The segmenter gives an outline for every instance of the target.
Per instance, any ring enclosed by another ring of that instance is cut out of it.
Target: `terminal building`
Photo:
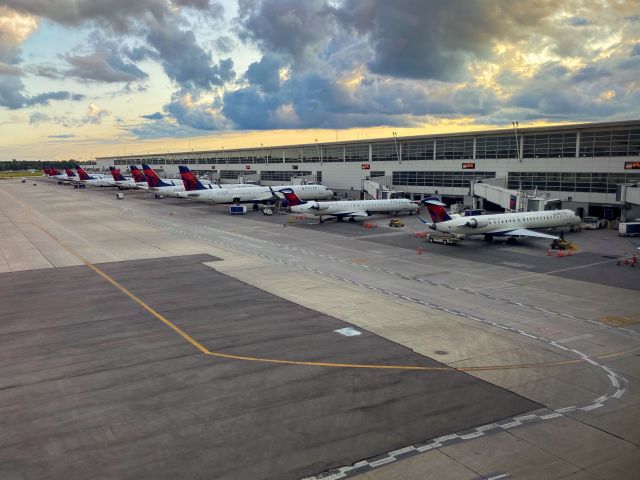
[[[447,204],[461,202],[466,206],[515,211],[543,209],[561,203],[563,208],[571,208],[581,216],[590,215],[611,219],[640,217],[640,204],[625,201],[623,184],[633,193],[635,184],[640,183],[640,120],[635,120],[442,134],[384,138],[336,142],[157,154],[102,157],[96,159],[96,166],[102,170],[113,164],[122,169],[133,164],[147,163],[166,176],[177,176],[179,165],[186,165],[199,174],[221,182],[256,181],[266,185],[273,184],[312,182],[324,183],[341,197],[358,198],[362,196],[382,198],[389,195],[405,196],[415,200],[436,194]]]

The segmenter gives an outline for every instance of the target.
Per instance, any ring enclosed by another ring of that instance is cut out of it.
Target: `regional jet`
[[[419,207],[416,203],[404,198],[398,199],[385,199],[342,201],[318,202],[308,202],[300,199],[298,195],[290,188],[285,188],[279,190],[285,197],[291,208],[291,212],[311,214],[319,217],[320,223],[323,223],[323,216],[334,217],[339,221],[343,221],[345,217],[354,222],[356,217],[368,217],[374,213],[391,212],[397,213],[404,212],[413,213],[417,211]]]
[[[101,174],[95,174],[89,175],[81,166],[77,165],[75,166],[80,182],[84,183],[88,185],[96,186],[101,187],[111,187],[115,186],[115,182],[113,178],[109,178]]]
[[[442,232],[465,236],[476,235],[484,235],[485,240],[491,241],[495,237],[507,237],[512,241],[521,236],[552,239],[556,239],[560,237],[535,231],[530,229],[544,229],[556,227],[576,227],[580,225],[581,219],[571,210],[556,210],[497,214],[451,217],[445,210],[445,205],[436,198],[429,198],[422,201],[427,208],[432,219],[432,223],[419,217],[422,222],[428,224],[430,229]]]
[[[334,193],[323,185],[298,185],[269,187],[247,184],[243,186],[236,185],[232,188],[226,188],[226,185],[203,185],[186,166],[179,166],[180,173],[183,180],[186,192],[180,194],[180,196],[197,200],[216,203],[274,203],[280,196],[273,190],[290,189],[303,199],[316,199],[331,198]]]
[[[109,167],[109,168],[114,180],[117,187],[121,189],[138,189],[136,188],[148,189],[148,185],[144,177],[136,167],[136,171],[138,176],[138,180],[134,177],[131,178],[123,176],[120,170],[112,166]],[[141,175],[144,180],[139,180]]]
[[[170,179],[162,179],[157,174],[148,164],[142,164],[144,174],[147,181],[149,190],[159,195],[178,197],[180,192],[184,192],[185,189],[182,181]]]

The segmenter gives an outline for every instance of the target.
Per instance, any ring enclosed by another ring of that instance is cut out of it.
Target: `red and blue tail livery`
[[[88,175],[86,171],[80,166],[76,164],[76,170],[78,173],[79,179],[83,181],[89,180],[93,180],[94,179],[92,176]]]
[[[127,180],[122,174],[119,169],[116,168],[112,166],[109,167],[110,171],[110,172],[113,177],[114,181],[125,181]]]
[[[65,173],[67,174],[68,178],[72,178],[76,176],[73,172],[71,168],[67,167],[65,167]]]
[[[153,188],[169,186],[172,186],[172,184],[167,183],[162,180],[150,166],[146,164],[142,164],[144,173],[149,187]]]
[[[434,197],[431,197],[426,199],[422,200],[422,202],[427,208],[432,219],[434,223],[438,223],[448,221],[452,219],[446,211],[445,206],[439,199]]]
[[[138,183],[147,183],[147,180],[143,172],[136,167],[138,166],[132,165],[131,164],[130,169],[131,173],[135,182]]]
[[[186,191],[203,190],[207,189],[197,178],[189,168],[185,166],[179,166],[180,175],[183,181],[184,185]]]
[[[293,189],[289,188],[283,188],[285,189],[280,189],[279,192],[283,194],[287,202],[290,206],[294,206],[301,205],[307,203],[307,202],[300,199],[294,191]]]

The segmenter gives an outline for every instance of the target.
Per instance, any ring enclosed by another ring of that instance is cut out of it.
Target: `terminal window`
[[[322,147],[322,154],[323,162],[344,162],[344,149],[343,145],[338,147]]]
[[[402,160],[412,161],[429,160],[434,160],[434,142],[427,140],[425,141],[420,141],[402,142]]]
[[[640,129],[625,129],[623,130],[601,131],[587,131],[581,132],[580,139],[580,157],[640,156]]]
[[[399,153],[400,148],[400,144],[393,143],[389,142],[390,143],[372,143],[372,161],[397,161]]]
[[[369,145],[353,145],[351,146],[346,146],[344,150],[345,154],[345,162],[358,162],[360,163],[369,161]],[[375,150],[375,143],[374,148]]]
[[[406,186],[427,186],[450,187],[469,187],[471,182],[487,178],[495,178],[495,172],[472,171],[455,172],[449,171],[394,171],[392,174],[392,184]]]
[[[581,192],[604,193],[616,193],[616,188],[618,184],[640,181],[640,173],[573,172],[510,172],[508,178],[508,188],[529,190],[552,191]]]
[[[474,138],[450,138],[448,139],[442,139],[436,140],[436,152],[435,156],[436,160],[451,159],[473,159],[473,150]]]
[[[523,149],[523,158],[542,158],[565,157],[575,157],[576,151],[576,143],[577,133],[558,133],[556,134],[527,135],[524,138]]]

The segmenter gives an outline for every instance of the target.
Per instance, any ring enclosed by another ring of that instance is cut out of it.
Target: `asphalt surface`
[[[207,357],[88,267],[80,266],[0,274],[0,333],[3,339],[0,396],[2,427],[0,438],[0,478],[176,478],[293,479],[345,465],[424,440],[537,409],[541,405],[460,371],[420,372],[269,364]],[[348,337],[334,332],[351,324],[282,299],[223,274],[201,262],[216,260],[206,254],[147,260],[102,263],[98,267],[211,351],[289,360],[410,365],[444,366],[403,346],[363,330],[359,336]]]

